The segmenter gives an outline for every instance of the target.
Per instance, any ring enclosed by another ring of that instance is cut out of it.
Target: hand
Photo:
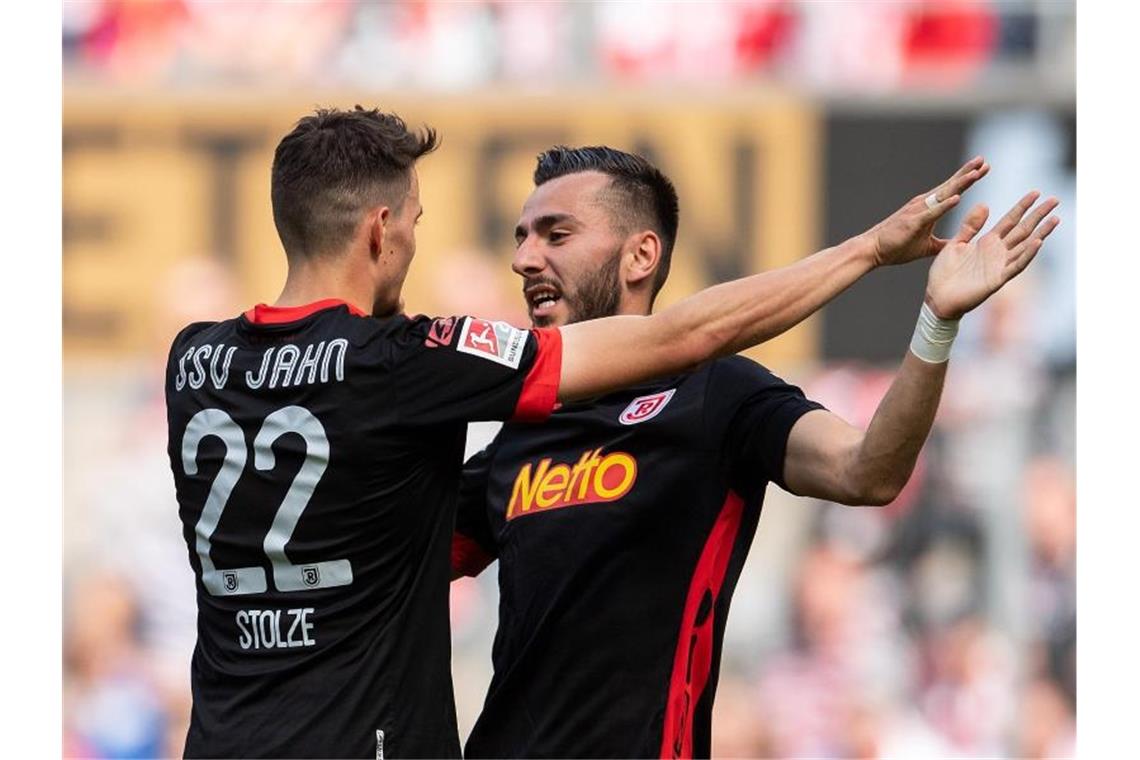
[[[1040,194],[1035,191],[1027,194],[987,233],[975,241],[974,238],[984,225],[988,216],[987,207],[979,204],[970,210],[956,236],[945,245],[932,264],[928,277],[926,302],[939,318],[956,320],[976,307],[1027,267],[1042,246],[1044,240],[1057,226],[1060,220],[1056,217],[1045,218],[1060,202],[1055,198],[1048,198],[1025,216]]]
[[[933,190],[914,197],[900,209],[871,229],[868,233],[874,254],[874,266],[902,264],[918,259],[938,254],[948,241],[933,235],[934,226],[949,210],[957,205],[963,192],[988,173],[990,166],[979,156],[966,163],[952,176]],[[938,202],[929,207],[926,199],[932,197]]]

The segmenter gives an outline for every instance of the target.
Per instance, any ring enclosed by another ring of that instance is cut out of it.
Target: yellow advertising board
[[[270,166],[275,145],[297,119],[319,105],[375,105],[401,114],[410,125],[430,124],[442,134],[442,147],[419,164],[424,219],[418,230],[418,253],[404,295],[409,313],[440,313],[456,302],[445,295],[481,285],[452,272],[447,263],[456,255],[492,263],[496,285],[522,304],[517,279],[510,271],[514,223],[531,186],[535,154],[553,145],[606,144],[647,155],[674,180],[681,200],[681,225],[669,282],[658,301],[658,308],[715,282],[790,263],[818,248],[820,128],[817,112],[807,104],[778,96],[688,99],[572,94],[555,96],[495,95],[432,98],[337,95],[270,97],[215,96],[140,97],[69,91],[65,99],[63,131],[64,334],[66,357],[117,356],[145,351],[154,340],[155,311],[164,299],[178,298],[180,283],[167,281],[180,262],[200,258],[220,261],[234,275],[243,303],[273,301],[284,280],[284,257],[273,226],[269,201]],[[816,352],[812,322],[753,352],[758,359],[776,364],[806,360]]]

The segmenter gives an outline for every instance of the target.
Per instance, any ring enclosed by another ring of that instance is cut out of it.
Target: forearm
[[[681,301],[658,314],[662,321],[662,330],[686,339],[694,364],[714,357],[735,353],[780,335],[809,316],[846,289],[874,267],[874,245],[866,235],[859,235],[836,246],[818,252],[792,265],[711,287]]]
[[[883,504],[893,500],[909,479],[920,451],[930,433],[944,385],[947,363],[930,363],[920,359],[908,350],[899,371],[875,413],[860,445],[855,450],[847,476],[858,503]]]

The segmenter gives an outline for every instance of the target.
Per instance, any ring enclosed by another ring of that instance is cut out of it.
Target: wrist
[[[849,239],[846,244],[852,257],[862,266],[865,273],[882,265],[882,259],[878,236],[873,228]]]
[[[939,306],[928,290],[925,294],[923,303],[928,307],[935,317],[942,320],[958,322],[964,316],[964,312],[960,313],[953,313]]]
[[[928,363],[936,364],[948,362],[951,347],[958,332],[959,320],[939,317],[925,300],[922,305],[910,346],[910,351],[918,358]]]

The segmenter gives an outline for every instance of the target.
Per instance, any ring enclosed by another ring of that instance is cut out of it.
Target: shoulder
[[[176,335],[171,344],[170,355],[173,358],[185,348],[198,342],[208,342],[225,322],[207,321],[190,323]]]
[[[397,315],[381,319],[372,319],[364,320],[368,338],[378,338],[396,343],[426,347],[448,346],[452,344],[465,318],[461,316],[433,317],[422,315]]]
[[[762,364],[743,356],[734,355],[717,359],[709,363],[709,388],[713,391],[724,389],[752,390],[777,385],[785,385],[784,381]]]

